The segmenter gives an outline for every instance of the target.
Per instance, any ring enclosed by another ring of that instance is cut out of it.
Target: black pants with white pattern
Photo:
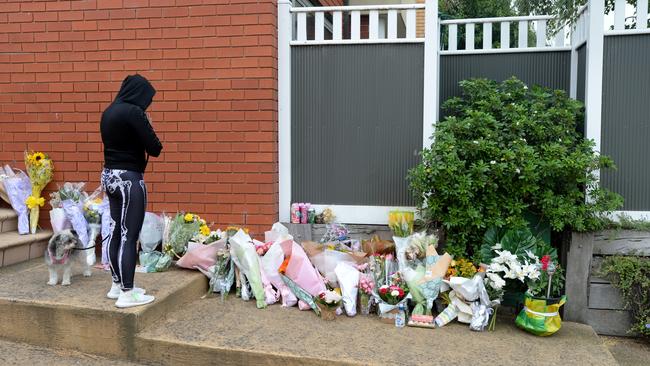
[[[104,245],[108,245],[108,251],[113,282],[119,284],[124,292],[130,290],[134,287],[134,278],[137,256],[136,244],[143,224],[146,206],[147,192],[142,173],[124,170],[104,169],[102,173],[102,185],[109,199],[111,219],[110,233]]]

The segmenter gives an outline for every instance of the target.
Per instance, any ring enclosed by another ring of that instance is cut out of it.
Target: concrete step
[[[0,207],[0,233],[15,231],[17,230],[18,224],[17,216],[13,209],[2,207]]]
[[[213,365],[217,359],[221,365],[250,365],[254,364],[275,365],[424,365],[432,364],[468,365],[487,360],[496,365],[551,365],[555,364],[596,365],[618,365],[591,327],[565,321],[561,330],[551,337],[541,338],[524,332],[516,327],[513,319],[501,319],[494,332],[473,332],[465,325],[455,322],[439,329],[407,328],[402,329],[380,322],[376,316],[339,317],[334,321],[323,321],[310,311],[300,311],[296,308],[285,309],[278,305],[256,310],[254,303],[231,297],[223,303],[215,298],[196,301],[167,316],[164,322],[155,324],[138,335],[136,339],[137,359],[164,365],[190,364],[195,365]]]
[[[26,261],[31,259],[43,257],[49,240],[52,235],[52,231],[39,231],[35,234],[20,235],[15,232],[4,232],[0,233],[0,267],[8,266]]]
[[[122,310],[114,306],[115,301],[105,297],[111,283],[110,273],[95,269],[91,277],[73,276],[71,286],[50,286],[46,284],[48,280],[48,269],[42,260],[37,259],[0,269],[0,336],[12,341],[23,342],[55,349],[61,348],[72,349],[82,352],[124,359],[134,359],[136,352],[134,339],[137,333],[158,321],[179,312],[187,302],[200,298],[207,290],[207,279],[197,271],[173,269],[163,273],[136,274],[136,285],[147,289],[148,293],[156,296],[156,301],[150,305]]]

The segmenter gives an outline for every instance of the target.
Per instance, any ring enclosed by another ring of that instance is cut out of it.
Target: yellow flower
[[[200,219],[201,226],[202,225],[206,225],[206,221],[204,219]]]
[[[188,214],[185,214],[184,218],[185,222],[191,223],[194,219],[194,215],[190,213],[186,213]]]
[[[37,207],[41,207],[44,205],[45,201],[43,197],[39,197],[29,196],[26,200],[25,202],[29,209],[32,209]]]
[[[210,229],[207,225],[202,225],[200,228],[200,233],[205,236],[211,235],[210,234],[211,230]]]

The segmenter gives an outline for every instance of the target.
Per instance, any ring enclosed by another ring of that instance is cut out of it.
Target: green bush
[[[488,227],[522,227],[526,225],[524,214],[528,212],[548,221],[553,229],[558,231],[570,227],[581,232],[602,224],[601,214],[618,208],[622,203],[620,196],[595,186],[595,170],[613,167],[613,162],[608,158],[594,153],[592,142],[584,139],[577,131],[583,122],[582,104],[568,97],[563,91],[537,87],[529,88],[519,80],[513,78],[500,83],[484,79],[474,79],[461,82],[463,97],[449,99],[444,106],[448,116],[436,125],[433,147],[423,150],[421,163],[409,172],[410,186],[425,222],[443,227],[446,234],[448,251],[459,256],[477,252],[484,234]],[[590,191],[590,202],[585,201],[585,189]]]
[[[601,267],[601,274],[610,278],[614,286],[619,289],[625,301],[627,307],[631,312],[634,319],[634,323],[630,331],[634,332],[646,337],[650,337],[650,259],[646,258],[627,256],[613,256],[605,259]]]

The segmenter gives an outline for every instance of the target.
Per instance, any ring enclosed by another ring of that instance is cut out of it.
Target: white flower
[[[399,291],[395,290],[394,289],[391,293],[391,296],[396,297],[400,296],[399,295]]]
[[[493,160],[489,163],[493,165],[497,163],[495,162],[497,161]]]
[[[498,263],[502,263],[506,262],[519,264],[518,263],[517,258],[518,257],[510,252],[511,251],[505,250],[503,251],[497,250],[494,251],[498,254],[501,259]]]
[[[523,88],[526,90],[528,89],[528,86],[526,85],[525,84]]]
[[[480,143],[476,140],[474,140],[473,142],[474,144],[478,144]]]
[[[501,243],[497,243],[492,247],[491,248],[491,249],[495,250],[499,250],[503,248],[502,247]]]
[[[521,172],[519,168],[515,168],[517,169],[515,170],[517,174],[520,174]]]
[[[529,250],[526,250],[526,255],[527,253],[528,257],[534,260],[537,259],[537,256]]]
[[[342,297],[337,293],[333,291],[327,291],[326,290],[324,299],[326,303],[331,304],[341,301]]]
[[[501,290],[505,285],[505,280],[504,280],[498,275],[494,273],[486,273],[487,277],[489,278],[489,282],[490,286],[496,290]]]
[[[498,263],[492,262],[488,267],[488,271],[495,273],[501,272],[505,272],[507,270],[506,266],[503,265]]]

